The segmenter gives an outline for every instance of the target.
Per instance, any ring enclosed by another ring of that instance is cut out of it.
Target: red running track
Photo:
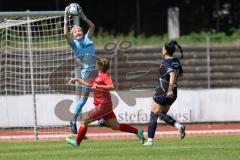
[[[240,123],[200,123],[198,124],[185,124],[186,128],[187,137],[206,136],[212,136],[235,135],[240,135]],[[136,139],[135,135],[118,131],[113,131],[109,128],[103,127],[89,126],[87,134],[88,139],[102,140],[125,139]],[[0,141],[34,141],[34,133],[33,129],[23,129],[0,129]],[[61,128],[42,128],[38,129],[38,138],[41,142],[41,140],[65,140],[63,139],[71,134],[69,127],[63,127]],[[178,137],[178,133],[175,127],[163,124],[159,124],[156,131],[156,138],[173,137]],[[141,127],[144,131],[145,136],[147,136],[147,125],[134,125],[134,127]]]

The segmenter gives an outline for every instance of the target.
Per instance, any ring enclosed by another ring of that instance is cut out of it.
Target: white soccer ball
[[[69,15],[74,16],[79,16],[80,12],[81,12],[81,8],[79,4],[75,3],[71,3],[69,6],[68,13]]]

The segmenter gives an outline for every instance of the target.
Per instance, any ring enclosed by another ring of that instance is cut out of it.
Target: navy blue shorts
[[[174,90],[174,97],[173,98],[167,97],[165,96],[167,95],[160,95],[156,94],[153,96],[153,100],[157,103],[162,106],[172,105],[176,99],[177,97],[177,92],[178,91]]]

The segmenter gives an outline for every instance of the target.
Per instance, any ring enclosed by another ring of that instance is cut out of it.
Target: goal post
[[[69,97],[70,100],[76,94],[68,95],[64,94],[76,90],[70,86],[65,86],[66,77],[74,70],[75,66],[73,54],[63,35],[64,15],[64,11],[28,11],[26,12],[0,12],[0,99],[2,112],[0,114],[1,119],[0,126],[0,132],[4,132],[0,135],[0,139],[8,139],[21,138],[21,136],[30,139],[38,140],[49,135],[58,133],[65,134],[69,132],[65,129],[68,124],[64,119],[58,119],[57,115],[46,114],[48,111],[54,114],[61,97]],[[69,19],[69,30],[75,24],[79,24],[79,17]]]

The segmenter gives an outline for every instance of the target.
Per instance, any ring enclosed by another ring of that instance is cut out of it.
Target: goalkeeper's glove
[[[82,18],[85,22],[87,19],[87,18],[84,13],[82,9],[79,16],[81,17],[79,18]]]
[[[64,24],[67,24],[68,20],[68,15],[69,17],[68,13],[69,7],[68,5],[65,9],[64,16]]]

